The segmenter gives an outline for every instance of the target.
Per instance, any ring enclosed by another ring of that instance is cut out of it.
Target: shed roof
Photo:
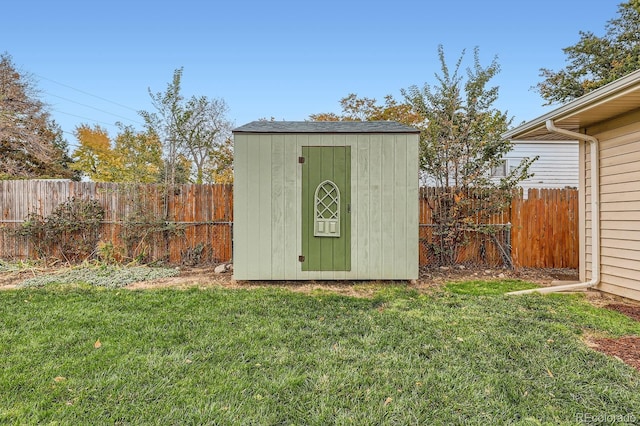
[[[552,119],[557,127],[572,131],[580,130],[640,108],[640,69],[597,89],[548,113],[504,133],[502,137],[506,139],[517,140],[561,140],[563,136],[550,132],[546,129],[545,122]]]
[[[362,122],[352,121],[321,122],[307,121],[254,121],[237,128],[232,131],[235,133],[419,133],[419,129],[393,121],[366,121]]]

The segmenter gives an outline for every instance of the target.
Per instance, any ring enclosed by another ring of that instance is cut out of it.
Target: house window
[[[507,160],[501,160],[499,164],[496,166],[492,167],[491,172],[491,177],[506,177],[507,175],[508,165]]]

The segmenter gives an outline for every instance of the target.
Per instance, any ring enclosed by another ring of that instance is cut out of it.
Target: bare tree
[[[174,71],[173,79],[165,92],[153,93],[149,91],[156,112],[140,111],[141,115],[144,119],[149,130],[153,130],[162,140],[165,153],[165,162],[168,169],[166,175],[170,184],[175,183],[176,169],[181,158],[187,158],[193,169],[190,174],[192,182],[201,183],[208,181],[206,170],[212,168],[219,169],[221,164],[229,161],[228,141],[232,124],[225,118],[229,108],[223,99],[209,98],[205,96],[198,97],[193,96],[186,101],[181,92],[182,67]]]
[[[198,98],[193,97],[188,101],[181,113],[177,128],[181,151],[191,159],[195,168],[193,182],[202,183],[206,180],[205,172],[207,168],[219,168],[221,161],[225,161],[222,153],[226,141],[229,137],[232,125],[226,118],[228,107],[223,99],[211,99],[204,96]]]
[[[179,161],[178,152],[178,136],[177,125],[181,111],[180,105],[184,98],[180,95],[181,86],[182,68],[175,70],[172,82],[168,84],[165,93],[161,92],[153,93],[149,88],[149,94],[152,100],[152,104],[155,108],[157,112],[138,111],[144,120],[148,131],[155,133],[160,139],[163,144],[165,169],[164,175],[166,183],[173,185],[176,179],[176,170]]]

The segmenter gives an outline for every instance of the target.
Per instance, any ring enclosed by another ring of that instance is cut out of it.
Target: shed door
[[[302,165],[302,258],[302,271],[349,271],[351,267],[351,232],[351,188],[350,159],[351,147],[339,146],[324,147],[325,146],[301,147],[304,160]]]

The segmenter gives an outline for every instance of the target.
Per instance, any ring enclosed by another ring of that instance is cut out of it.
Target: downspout
[[[561,292],[593,287],[600,283],[600,223],[599,188],[599,143],[598,139],[590,135],[574,132],[556,127],[553,120],[546,120],[546,127],[550,132],[560,134],[590,143],[591,193],[591,203],[592,251],[592,269],[591,271],[592,279],[587,282],[525,290],[518,291],[507,293],[509,295],[515,295],[532,293],[536,292],[541,293]]]

